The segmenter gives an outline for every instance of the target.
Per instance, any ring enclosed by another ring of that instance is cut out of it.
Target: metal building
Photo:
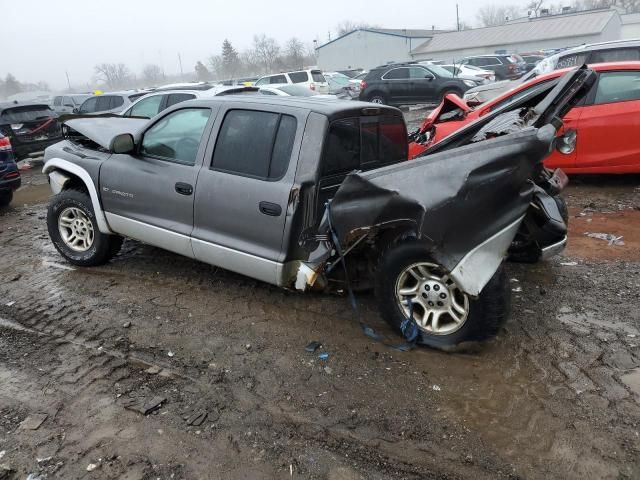
[[[605,9],[520,19],[498,26],[443,33],[437,34],[411,51],[412,60],[443,60],[447,62],[455,62],[467,56],[498,53],[520,53],[576,46],[583,44],[617,40],[621,38],[622,24],[620,16],[616,9]]]
[[[360,68],[368,69],[391,62],[407,61],[411,60],[410,52],[438,32],[437,30],[395,29],[368,28],[354,30],[316,48],[317,61],[318,67],[325,71],[330,71]]]

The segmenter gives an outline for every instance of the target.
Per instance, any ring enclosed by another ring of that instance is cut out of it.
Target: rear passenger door
[[[394,104],[412,101],[412,95],[410,87],[410,69],[406,67],[392,68],[381,77],[389,93],[389,102]]]
[[[222,106],[216,121],[206,154],[206,160],[196,185],[192,245],[197,259],[271,283],[276,283],[279,263],[283,261],[282,246],[284,229],[289,214],[293,214],[288,207],[294,180],[298,153],[307,113],[297,109],[279,108],[277,112],[260,110],[243,103]]]

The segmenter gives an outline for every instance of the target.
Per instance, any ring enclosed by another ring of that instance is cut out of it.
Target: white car
[[[260,87],[258,93],[262,95],[285,96],[312,97],[315,99],[336,100],[339,98],[335,95],[317,93],[301,85],[281,84],[283,85],[272,85]]]
[[[291,84],[297,84],[306,86],[310,90],[321,94],[325,94],[329,93],[330,88],[328,83],[321,70],[304,70],[268,75],[261,77],[255,82],[254,86],[259,87],[263,87],[272,85]]]
[[[167,90],[161,90],[150,93],[139,99],[120,115],[128,117],[140,117],[151,118],[160,112],[178,103],[185,101],[194,99],[207,98],[214,96],[228,95],[232,94],[257,93],[259,89],[251,87],[215,86],[205,90],[185,90],[181,89]]]
[[[458,77],[480,77],[483,81],[484,84],[488,83],[495,82],[496,78],[495,76],[495,72],[470,65],[452,64],[446,65],[440,65]]]

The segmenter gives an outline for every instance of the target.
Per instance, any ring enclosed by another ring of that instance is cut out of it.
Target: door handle
[[[175,191],[178,193],[182,195],[186,195],[187,196],[192,195],[193,191],[193,186],[189,184],[181,182],[177,182],[175,185]]]
[[[259,203],[259,208],[260,212],[266,215],[271,216],[280,216],[282,212],[282,209],[280,205],[273,203],[263,201]]]

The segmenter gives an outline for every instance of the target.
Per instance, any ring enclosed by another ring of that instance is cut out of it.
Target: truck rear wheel
[[[453,347],[463,342],[485,340],[496,335],[508,317],[510,310],[510,291],[504,270],[501,265],[477,299],[472,298],[462,291],[456,283],[441,266],[432,260],[426,247],[417,241],[409,240],[390,247],[382,257],[378,270],[376,281],[376,295],[383,318],[399,332],[402,322],[412,314],[420,332],[418,342],[427,346],[444,349]]]
[[[100,233],[98,228],[92,204],[88,195],[84,192],[76,190],[65,190],[53,197],[50,202],[47,213],[47,224],[49,235],[56,249],[66,260],[75,265],[82,266],[96,266],[106,263],[117,254],[123,241],[122,237]]]

